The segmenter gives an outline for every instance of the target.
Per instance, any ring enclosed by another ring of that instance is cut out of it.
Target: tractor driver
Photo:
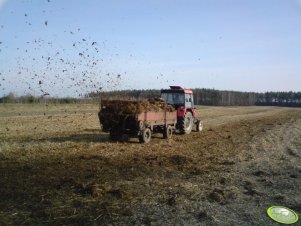
[[[174,104],[183,104],[184,102],[184,96],[183,95],[179,93],[176,93],[173,95],[174,97],[173,96]]]

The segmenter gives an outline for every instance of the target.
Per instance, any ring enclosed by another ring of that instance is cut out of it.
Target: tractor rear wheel
[[[164,139],[168,139],[172,137],[172,132],[173,134],[172,128],[169,124],[165,129],[163,133],[163,137]]]
[[[191,113],[192,112],[187,112],[184,117],[185,118],[180,119],[179,122],[179,128],[181,133],[184,134],[190,134],[192,130],[193,124],[193,117]]]
[[[145,128],[141,133],[141,136],[140,134],[139,139],[140,143],[148,143],[150,142],[152,133],[150,129],[149,128]]]

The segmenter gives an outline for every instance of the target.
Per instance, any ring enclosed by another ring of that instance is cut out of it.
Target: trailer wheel
[[[118,141],[120,137],[120,133],[119,135],[118,131],[112,130],[110,130],[110,139],[113,141]]]
[[[168,139],[172,137],[172,132],[173,134],[172,128],[169,124],[165,129],[163,133],[163,137],[164,139]]]
[[[187,112],[184,117],[185,118],[180,119],[179,122],[179,128],[181,133],[184,134],[190,134],[193,126],[193,117],[191,113],[192,112]]]
[[[122,134],[119,127],[114,127],[110,129],[110,139],[113,141],[121,141]]]
[[[139,137],[140,144],[141,143],[148,143],[150,142],[152,133],[150,129],[149,128],[145,128],[142,132],[142,133]]]
[[[122,134],[120,138],[120,141],[123,142],[128,142],[129,140],[129,136],[126,134]]]
[[[201,121],[199,119],[196,124],[196,130],[197,132],[201,132],[203,130],[203,126]]]

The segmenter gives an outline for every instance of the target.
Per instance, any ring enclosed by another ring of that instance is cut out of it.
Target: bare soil
[[[149,144],[141,145],[136,137],[125,143],[111,142],[108,138],[108,134],[100,132],[97,114],[98,106],[90,105],[68,106],[1,105],[0,113],[0,225],[227,225],[276,225],[266,214],[266,209],[272,205],[284,205],[301,214],[301,109],[265,107],[201,107],[198,111],[199,117],[203,120],[204,130],[200,133],[194,132],[189,135],[175,135],[169,140],[164,140],[161,135],[156,135]]]

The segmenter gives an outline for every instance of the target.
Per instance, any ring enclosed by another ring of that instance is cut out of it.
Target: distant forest
[[[297,107],[301,107],[301,92],[271,92],[261,93],[249,92],[227,91],[221,91],[213,89],[193,89],[194,97],[194,101],[195,105],[227,106],[251,106],[255,105],[262,106],[280,106]],[[121,98],[140,99],[160,97],[160,90],[124,90],[122,91],[115,91],[102,93],[100,94],[102,98]],[[93,98],[99,94],[92,93],[88,95]]]
[[[213,89],[193,89],[194,95],[194,103],[197,105],[226,106],[251,106],[255,105],[262,106],[278,106],[297,107],[301,107],[301,92],[271,92],[261,93],[249,92],[227,91],[221,91]],[[99,98],[110,98],[114,99],[118,98],[125,99],[147,99],[160,97],[160,90],[128,90],[94,93],[93,92],[88,94],[83,98],[62,98],[40,97],[36,97],[29,95],[18,97],[11,93],[8,95],[0,98],[0,103],[45,103],[43,102],[60,104],[63,103],[92,103],[99,102]]]

